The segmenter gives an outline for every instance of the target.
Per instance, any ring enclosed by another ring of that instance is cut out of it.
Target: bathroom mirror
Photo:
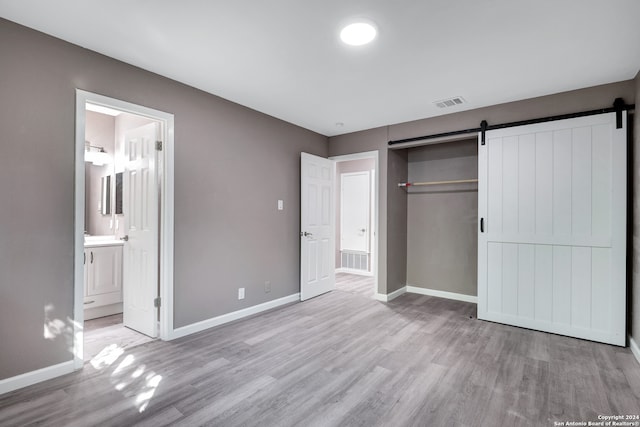
[[[111,215],[111,177],[112,176],[108,175],[101,178],[101,211],[102,215]]]
[[[123,174],[124,173],[120,172],[115,174],[115,215],[123,215]]]

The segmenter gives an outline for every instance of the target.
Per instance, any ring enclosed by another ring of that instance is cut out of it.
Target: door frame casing
[[[158,179],[160,195],[159,214],[159,254],[158,258],[159,274],[159,294],[162,303],[159,312],[159,339],[170,340],[173,334],[173,259],[174,237],[173,233],[174,215],[174,118],[172,114],[79,89],[76,89],[75,159],[74,236],[74,328],[73,349],[75,369],[81,369],[84,364],[83,354],[84,296],[84,270],[83,259],[84,247],[85,171],[84,155],[85,145],[86,113],[86,103],[96,104],[154,120],[161,124],[161,138],[163,146],[158,156]]]
[[[379,153],[376,149],[375,151],[370,151],[329,157],[329,159],[334,161],[335,163],[355,160],[374,159],[374,174],[373,178],[374,187],[372,193],[374,197],[373,201],[374,205],[373,213],[374,215],[374,225],[373,244],[371,245],[373,264],[372,273],[373,271],[374,282],[373,295],[377,294],[378,290],[379,272],[379,214],[380,184],[379,161]]]

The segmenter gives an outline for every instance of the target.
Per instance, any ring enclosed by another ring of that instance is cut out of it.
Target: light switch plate
[[[283,200],[278,200],[277,204],[278,210],[283,210],[284,208]]]

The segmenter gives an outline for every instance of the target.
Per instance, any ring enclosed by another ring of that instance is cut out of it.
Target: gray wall
[[[78,88],[175,114],[175,323],[178,327],[299,292],[299,159],[301,150],[327,157],[327,138],[187,86],[0,19],[0,127],[2,133],[0,147],[0,236],[0,325],[0,379],[72,360],[70,331],[73,314],[75,88]],[[43,324],[60,320],[67,328],[53,338],[43,338]],[[246,287],[246,300],[237,301],[237,287]],[[264,280],[272,281],[272,293],[264,294]],[[276,199],[284,199],[285,211],[276,211]]]
[[[407,251],[407,204],[408,196],[404,189],[397,185],[408,180],[408,150],[388,150],[387,212],[387,231],[388,235],[387,246],[387,293],[391,293],[404,287],[407,283],[406,267]]]
[[[403,254],[407,246],[407,230],[406,201],[404,207],[404,219],[402,209],[402,194],[396,184],[407,179],[402,179],[401,157],[396,150],[389,151],[387,141],[477,127],[483,119],[491,124],[515,121],[601,108],[611,106],[616,97],[623,97],[627,103],[635,102],[636,84],[634,80],[620,82],[503,104],[388,126],[329,138],[329,152],[331,156],[355,153],[365,151],[378,150],[380,162],[380,246],[379,263],[380,263],[378,292],[385,294],[403,286],[401,282],[407,271],[407,258]],[[474,268],[468,264],[465,268],[470,271]],[[443,288],[452,289],[443,283]]]
[[[477,223],[478,201],[477,184],[473,183],[415,187],[408,188],[407,234],[407,283],[413,286],[477,296]],[[410,182],[476,179],[478,175],[477,139],[430,145],[409,149],[408,158],[408,174]]]
[[[636,343],[640,344],[640,112],[636,111],[634,114],[632,153],[632,170],[630,173],[632,177],[632,206],[631,210],[632,222],[632,230],[627,231],[632,233],[631,248],[628,248],[628,256],[631,260],[631,281],[630,304],[628,304],[631,310],[630,332]],[[635,82],[635,99],[636,105],[640,100],[640,72],[636,75]]]
[[[336,215],[335,222],[336,226],[335,239],[336,244],[335,257],[336,267],[341,266],[340,251],[340,246],[341,226],[340,222],[341,214],[341,174],[346,173],[370,171],[375,169],[375,159],[361,159],[359,160],[355,160],[339,162],[336,163],[336,177],[335,181],[336,189],[335,196]],[[371,239],[369,243],[371,244]]]

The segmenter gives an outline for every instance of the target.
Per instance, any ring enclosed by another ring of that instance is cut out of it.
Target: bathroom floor
[[[122,349],[137,346],[149,342],[154,341],[154,339],[128,328],[123,325],[123,314],[118,314],[85,321],[84,334],[84,360],[89,361],[101,353],[104,349],[109,348],[114,345]]]

